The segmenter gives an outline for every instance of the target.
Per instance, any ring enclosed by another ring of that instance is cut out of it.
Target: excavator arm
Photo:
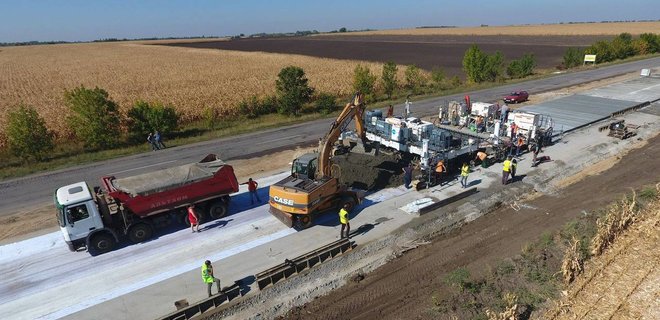
[[[351,120],[355,120],[356,130],[359,137],[363,140],[365,139],[365,133],[363,121],[364,106],[363,95],[357,92],[351,102],[347,103],[341,113],[333,123],[329,132],[324,139],[321,149],[319,153],[317,173],[317,177],[329,177],[331,174],[331,166],[330,162],[331,154],[334,145],[337,141],[340,135],[347,127]]]

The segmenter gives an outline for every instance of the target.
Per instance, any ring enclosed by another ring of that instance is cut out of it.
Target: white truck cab
[[[87,242],[88,236],[96,230],[100,230],[104,229],[103,221],[88,185],[84,182],[80,182],[69,185],[57,189],[55,193],[55,201],[56,205],[58,222],[66,243],[71,251],[75,251],[80,248],[87,246]]]

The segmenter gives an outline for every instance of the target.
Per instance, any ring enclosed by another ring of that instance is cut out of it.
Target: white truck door
[[[71,237],[71,241],[87,237],[90,232],[98,228],[102,228],[103,226],[99,224],[100,220],[95,206],[92,200],[87,202],[69,206],[65,209],[66,223],[66,227],[68,232]]]

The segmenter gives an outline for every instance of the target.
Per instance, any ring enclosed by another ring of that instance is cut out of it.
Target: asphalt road
[[[146,152],[141,154],[120,158],[7,180],[0,182],[0,216],[11,214],[24,209],[51,203],[54,190],[61,186],[85,180],[91,185],[100,185],[100,177],[111,174],[120,177],[133,175],[201,160],[206,154],[214,153],[227,161],[259,155],[303,145],[312,145],[328,131],[332,119],[323,119],[301,124],[172,148],[156,152]],[[411,110],[415,116],[425,116],[437,113],[437,106],[451,100],[461,100],[466,93],[471,96],[472,101],[495,101],[512,90],[523,89],[529,91],[533,98],[534,94],[602,79],[640,70],[644,68],[653,68],[660,65],[660,57],[579,72],[558,75],[548,78],[472,92],[417,101],[413,101]],[[403,105],[395,105],[395,114],[401,113]]]

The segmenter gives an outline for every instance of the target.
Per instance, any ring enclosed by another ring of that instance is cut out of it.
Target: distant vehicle
[[[507,103],[518,103],[523,102],[528,100],[529,95],[527,91],[515,91],[504,97],[504,102]]]

